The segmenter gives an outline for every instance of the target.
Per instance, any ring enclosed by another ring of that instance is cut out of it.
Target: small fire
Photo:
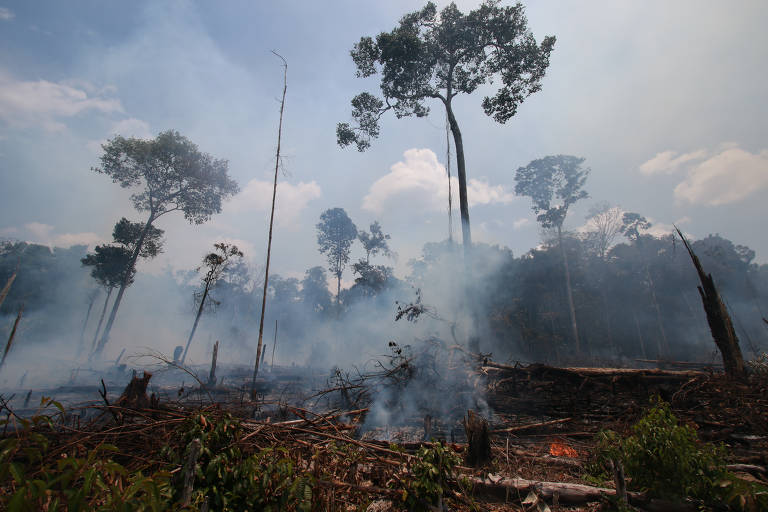
[[[566,444],[556,441],[551,443],[549,451],[552,456],[558,456],[572,458],[576,458],[579,456],[577,451],[571,447]]]

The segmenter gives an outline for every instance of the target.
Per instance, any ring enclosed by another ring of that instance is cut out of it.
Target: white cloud
[[[54,228],[53,226],[42,223],[36,222],[32,222],[24,225],[24,228],[30,233],[38,240],[47,240],[50,236]]]
[[[306,208],[310,201],[321,197],[322,193],[321,188],[314,180],[308,183],[300,182],[296,185],[286,182],[278,182],[275,219],[276,223],[283,226],[294,226],[302,210]],[[227,208],[235,213],[254,211],[270,212],[273,186],[271,182],[254,179],[249,181],[240,193],[228,203]]]
[[[62,83],[55,83],[44,80],[32,81],[19,81],[0,71],[0,117],[10,123],[17,125],[39,125],[50,131],[62,131],[66,126],[57,119],[74,116],[87,111],[96,111],[104,113],[123,112],[120,100],[99,94],[90,96],[86,90]]]
[[[134,118],[129,118],[118,121],[113,124],[109,131],[110,136],[120,135],[127,138],[132,137],[142,139],[149,139],[154,138],[148,123],[142,120]],[[87,148],[94,154],[100,154],[102,150],[102,145],[108,140],[102,139],[100,140],[91,140],[86,143]]]
[[[706,153],[703,149],[691,152],[678,155],[676,151],[666,151],[659,153],[649,160],[639,166],[640,172],[645,175],[664,174],[671,174],[679,170],[686,163],[701,159],[706,157]]]
[[[110,135],[120,135],[127,138],[132,137],[145,139],[153,137],[149,124],[142,120],[134,118],[128,118],[114,123],[110,131]]]
[[[732,147],[724,150],[695,165],[689,169],[687,177],[674,188],[675,199],[695,204],[702,204],[714,206],[729,204],[740,200],[762,189],[768,188],[768,150],[763,150],[758,153],[751,153],[742,149]]]
[[[79,233],[65,233],[53,237],[49,245],[57,247],[67,248],[76,245],[84,245],[91,247],[103,242],[102,238],[93,232],[83,232]]]
[[[0,7],[0,20],[5,21],[9,21],[15,18],[15,14],[9,9],[4,7]]]
[[[513,228],[514,230],[518,230],[524,227],[530,223],[530,219],[526,218],[519,218],[514,221],[513,222]]]
[[[91,232],[72,233],[54,234],[55,228],[54,226],[38,222],[32,222],[24,225],[25,229],[30,236],[32,242],[55,247],[67,248],[76,245],[85,245],[91,247],[102,242],[102,238],[96,234]],[[8,229],[13,229],[18,232],[15,228],[5,228]]]
[[[404,160],[392,165],[389,173],[376,180],[371,186],[368,193],[363,199],[363,209],[375,212],[382,212],[390,201],[400,196],[407,195],[418,200],[424,209],[434,211],[445,210],[448,198],[448,179],[444,166],[438,160],[433,150],[412,148],[404,152]],[[498,203],[509,203],[514,199],[514,195],[510,193],[501,185],[491,185],[484,180],[470,179],[467,185],[467,191],[469,206]],[[458,180],[454,178],[452,182],[453,201],[458,205]]]

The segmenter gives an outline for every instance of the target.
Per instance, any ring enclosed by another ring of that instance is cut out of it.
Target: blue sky
[[[343,206],[360,229],[379,219],[398,255],[397,273],[403,276],[424,242],[446,238],[444,114],[436,106],[428,119],[385,119],[380,137],[365,154],[335,146],[335,124],[349,119],[349,99],[362,90],[376,91],[376,81],[356,79],[349,51],[359,37],[392,29],[401,16],[424,5],[410,1],[246,2],[206,2],[0,1],[0,236],[58,245],[106,241],[119,217],[143,218],[129,206],[128,193],[89,169],[98,163],[99,144],[114,134],[147,137],[175,128],[213,156],[230,160],[230,172],[243,189],[209,224],[189,227],[180,216],[163,218],[158,225],[167,231],[166,253],[144,269],[192,268],[216,240],[236,241],[255,264],[263,263],[282,75],[279,60],[269,52],[274,49],[288,59],[288,90],[284,128],[284,168],[278,193],[278,215],[273,264],[278,274],[299,276],[310,266],[325,263],[316,250],[315,225],[322,210]],[[514,197],[514,171],[535,158],[559,153],[583,156],[592,171],[586,187],[592,196],[571,212],[566,223],[572,230],[582,225],[588,206],[601,199],[652,218],[660,234],[675,222],[695,238],[715,232],[756,249],[759,261],[768,262],[768,241],[763,228],[768,188],[768,70],[767,4],[759,1],[606,2],[529,1],[526,10],[534,36],[556,35],[557,41],[542,91],[529,98],[506,126],[494,123],[480,109],[481,93],[457,99],[456,111],[465,139],[473,235],[476,240],[506,245],[519,255],[539,243],[539,233],[527,198]],[[461,1],[458,6],[466,12],[478,3]]]

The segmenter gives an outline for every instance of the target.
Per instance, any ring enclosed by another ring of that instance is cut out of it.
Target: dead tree
[[[746,375],[744,362],[738,339],[731,319],[726,307],[721,298],[711,275],[705,273],[699,260],[679,228],[675,227],[689,254],[696,269],[701,285],[697,287],[700,294],[712,336],[721,353],[726,375],[733,379],[743,379]]]
[[[209,253],[204,257],[202,266],[197,269],[198,273],[204,266],[207,270],[202,280],[203,288],[201,292],[195,294],[195,298],[199,300],[199,305],[195,319],[179,364],[184,364],[190,345],[197,328],[211,290],[214,287],[229,268],[232,258],[243,258],[243,253],[234,245],[221,242],[214,244],[216,252]]]
[[[251,390],[255,390],[256,381],[261,359],[262,359],[264,322],[268,285],[273,228],[278,173],[280,161],[280,157],[283,116],[287,86],[287,63],[283,57],[273,51],[273,53],[283,61],[284,77],[284,84],[280,109],[280,113],[276,154],[274,178],[268,239],[267,255],[265,267],[265,277],[263,285],[263,291],[256,358],[252,378]]]

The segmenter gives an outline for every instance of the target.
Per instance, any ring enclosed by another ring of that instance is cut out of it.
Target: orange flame
[[[579,456],[577,451],[571,447],[563,443],[555,441],[551,443],[549,451],[552,456],[558,456],[572,458],[576,458]]]

